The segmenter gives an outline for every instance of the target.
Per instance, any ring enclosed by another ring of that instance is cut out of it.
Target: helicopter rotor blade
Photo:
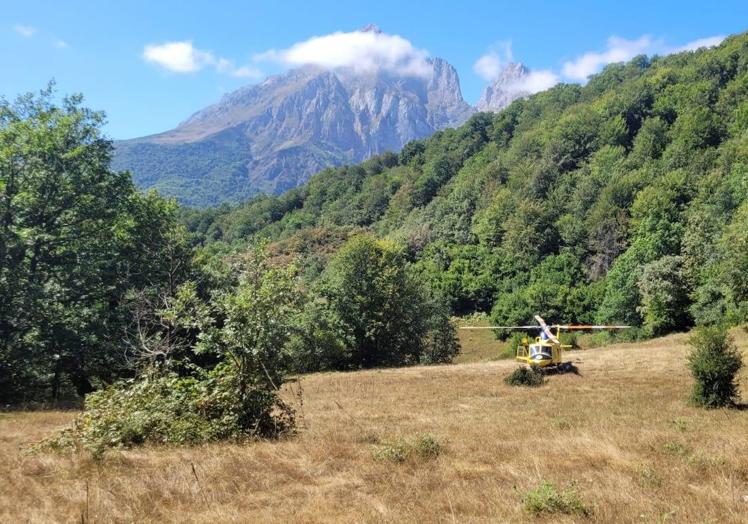
[[[525,330],[538,329],[538,326],[530,325],[523,326],[463,326],[459,329],[473,329],[477,330],[484,329],[490,329]]]
[[[567,331],[580,330],[611,330],[626,329],[632,327],[627,325],[553,325],[552,328],[556,328]]]
[[[539,315],[535,315],[534,317],[539,324],[542,330],[551,341],[556,344],[562,344],[553,333],[545,322]]]

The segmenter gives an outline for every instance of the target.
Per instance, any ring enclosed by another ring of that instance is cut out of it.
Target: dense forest
[[[111,170],[112,143],[102,135],[103,115],[86,109],[77,95],[57,103],[53,88],[0,106],[0,404],[77,398],[98,389],[90,405],[108,412],[111,420],[128,420],[122,402],[154,407],[146,423],[139,419],[124,434],[148,439],[142,432],[160,428],[160,439],[203,440],[260,431],[271,433],[286,423],[277,414],[287,413],[275,394],[285,373],[450,361],[459,349],[450,316],[484,311],[497,323],[526,323],[537,312],[552,322],[625,322],[639,327],[632,336],[655,336],[699,324],[738,324],[748,317],[748,37],[739,34],[715,48],[613,64],[583,85],[563,85],[515,102],[498,114],[478,113],[465,124],[356,165],[324,170],[303,186],[277,197],[261,196],[241,205],[201,210],[184,209],[154,193],[139,193],[129,175]],[[95,439],[112,440],[94,427]]]
[[[359,165],[324,170],[303,186],[278,197],[258,197],[240,207],[181,211],[196,243],[240,246],[249,239],[267,238],[272,254],[282,260],[300,258],[305,277],[313,282],[327,265],[328,257],[349,238],[364,232],[401,244],[408,259],[433,291],[445,297],[454,315],[487,312],[499,324],[527,323],[536,312],[555,322],[624,322],[640,327],[633,336],[655,336],[697,324],[738,323],[748,319],[748,60],[748,34],[727,38],[719,47],[659,57],[639,56],[627,63],[611,64],[584,85],[561,85],[514,103],[498,114],[477,114],[465,125],[407,145],[399,154],[383,154]]]

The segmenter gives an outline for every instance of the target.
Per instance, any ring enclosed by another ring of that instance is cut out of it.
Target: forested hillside
[[[183,212],[184,219],[199,241],[239,244],[258,237],[271,239],[271,253],[283,260],[301,256],[304,274],[313,281],[333,251],[355,232],[367,231],[405,245],[405,254],[431,286],[446,296],[454,313],[490,312],[497,323],[522,323],[538,312],[551,321],[617,321],[642,326],[645,335],[657,335],[698,323],[741,322],[748,314],[748,37],[746,33],[726,39],[719,47],[655,58],[640,56],[625,64],[612,64],[584,85],[561,85],[514,103],[498,114],[477,114],[462,128],[438,132],[429,139],[408,144],[399,154],[383,154],[360,165],[324,170],[303,186],[278,197],[259,197],[240,207]]]

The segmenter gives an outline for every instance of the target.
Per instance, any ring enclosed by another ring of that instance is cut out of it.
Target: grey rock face
[[[476,106],[477,111],[497,112],[508,106],[513,101],[528,95],[531,93],[522,89],[521,82],[530,72],[522,63],[509,63],[502,71],[498,78],[485,88]]]
[[[216,104],[194,114],[174,129],[161,134],[116,143],[115,168],[132,170],[136,182],[143,187],[153,187],[190,205],[211,205],[224,201],[240,201],[260,192],[279,193],[303,183],[314,173],[326,167],[356,162],[385,151],[397,151],[409,141],[428,136],[437,130],[462,124],[475,110],[462,99],[457,71],[445,61],[437,58],[429,61],[432,73],[427,76],[396,76],[383,72],[364,74],[348,70],[328,70],[312,67],[302,67],[227,94]]]

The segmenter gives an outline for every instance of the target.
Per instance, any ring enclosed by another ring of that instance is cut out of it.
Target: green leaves
[[[743,365],[741,354],[735,345],[733,340],[723,328],[717,327],[699,329],[689,340],[689,344],[694,348],[688,357],[688,365],[695,380],[691,399],[695,404],[709,408],[714,408],[735,405],[739,399],[739,394],[737,382],[737,373]]]
[[[128,290],[153,286],[177,287],[184,278],[189,255],[174,216],[175,206],[154,195],[142,196],[136,191],[127,173],[113,173],[109,168],[112,144],[100,134],[104,116],[81,106],[82,96],[67,97],[56,106],[52,86],[38,95],[26,95],[13,104],[4,104],[0,121],[0,297],[0,361],[0,402],[56,399],[72,388],[79,394],[90,392],[95,384],[113,379],[124,368],[122,335],[128,316],[120,307]]]
[[[401,365],[422,362],[443,362],[451,360],[459,349],[447,309],[439,298],[430,294],[406,260],[402,248],[393,242],[375,239],[369,236],[358,236],[349,241],[331,261],[315,290],[319,298],[308,305],[300,321],[300,328],[290,347],[296,368],[302,370],[335,369]]]
[[[236,369],[238,394],[243,397],[251,386],[272,390],[279,388],[282,382],[283,349],[288,341],[303,298],[294,266],[276,267],[269,265],[263,246],[258,246],[234,267],[240,273],[238,287],[218,293],[212,301],[213,316],[221,320],[207,328],[201,336],[199,347],[200,351],[209,351],[221,356],[225,361],[233,363]]]

